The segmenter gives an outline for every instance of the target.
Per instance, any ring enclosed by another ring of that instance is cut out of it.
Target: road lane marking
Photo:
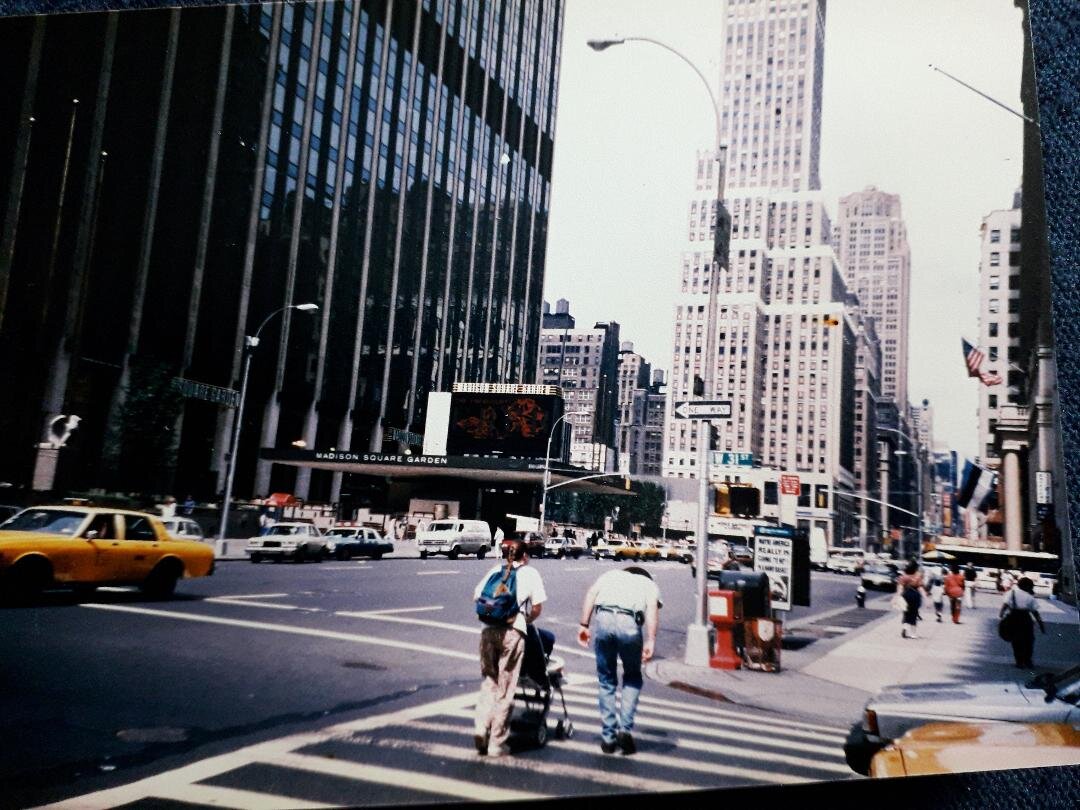
[[[662,710],[651,710],[638,703],[637,722],[644,725],[726,741],[739,740],[750,741],[759,745],[828,756],[835,756],[839,742],[829,746],[775,737],[768,737],[749,732],[762,732],[760,725],[752,722],[729,720],[724,720],[722,726],[715,728],[701,725],[701,717],[688,712],[679,712],[668,708],[663,710],[662,718],[655,718],[651,715]],[[596,706],[595,702],[573,693],[564,695],[568,703]],[[769,733],[781,734],[780,730],[768,729]],[[699,722],[679,722],[680,719]]]
[[[483,628],[482,626],[466,626],[432,620],[407,618],[408,617],[389,615],[379,611],[338,611],[334,614],[343,617],[374,620],[394,623],[409,624],[476,635],[480,634]],[[556,655],[567,653],[591,659],[595,659],[594,653],[573,649],[564,644]]]
[[[195,784],[188,784],[171,788],[158,788],[151,798],[158,799],[170,799],[185,803],[202,804],[214,807],[236,808],[238,810],[274,810],[279,807],[283,810],[317,810],[343,806],[302,800],[293,797],[275,794],[263,793],[225,787]]]
[[[681,791],[698,788],[677,782],[655,779],[609,770],[600,771],[594,767],[581,767],[560,762],[556,765],[546,760],[522,757],[504,757],[484,760],[486,767],[501,767],[516,772],[528,771],[550,777],[556,772],[560,778],[571,778],[596,783],[604,787],[617,787],[644,792]],[[399,738],[377,739],[372,736],[355,736],[350,741],[360,745],[410,750],[438,758],[472,762],[478,761],[478,756],[470,747],[417,741]],[[440,733],[450,733],[463,736],[472,736],[472,729],[465,726],[425,721],[414,721],[406,729]],[[562,746],[562,740],[556,744]]]
[[[469,800],[510,801],[551,798],[547,795],[486,785],[464,780],[384,766],[348,762],[341,760],[294,753],[284,753],[262,761],[270,764],[359,781],[388,785],[440,795],[446,795]]]
[[[397,613],[416,612],[422,612],[439,610],[443,610],[445,606],[423,606],[418,607],[391,609],[385,609],[369,611],[364,611],[364,615],[381,615]]]
[[[441,575],[453,575],[461,573],[459,570],[438,570],[434,571],[416,572],[416,575],[420,576]]]
[[[252,601],[236,598],[212,597],[207,597],[202,601],[212,603],[223,604],[289,611],[316,612],[322,612],[322,608],[306,607],[277,603]]]
[[[243,599],[266,599],[286,597],[290,595],[287,593],[272,593],[268,594],[253,594],[225,595],[214,598],[222,600]]]
[[[563,569],[568,572],[573,572],[591,570],[589,566],[582,566],[578,567],[572,567]]]
[[[79,605],[85,608],[123,612],[174,619],[270,631],[375,645],[413,651],[427,655],[434,654],[474,662],[478,661],[476,654],[460,652],[428,644],[418,644],[364,635],[297,626],[234,619],[120,605],[86,603]]]
[[[739,766],[727,766],[715,761],[703,761],[682,759],[678,757],[639,750],[633,757],[634,761],[658,765],[668,768],[698,772],[714,775],[726,776],[768,783],[778,782],[787,784],[804,783],[817,780]],[[560,741],[558,746],[583,753],[595,754],[597,750],[594,744],[570,741]],[[472,717],[471,713],[460,711],[452,713],[454,717],[467,718]]]
[[[685,709],[691,706],[697,715],[706,714],[716,718],[741,720],[746,718],[748,714],[709,706],[699,706],[643,694],[639,699],[639,704],[676,709]],[[781,724],[786,728],[795,728],[817,732],[841,740],[846,739],[848,730],[843,728],[814,723],[776,718],[763,718],[761,722],[776,724]],[[577,680],[565,686],[566,690],[595,697],[597,690],[595,678],[582,682]],[[585,688],[585,683],[591,684],[591,688]]]
[[[359,564],[350,566],[346,565],[342,566],[323,566],[321,570],[328,571],[338,571],[347,570],[351,571],[358,570],[369,570],[371,566],[364,564]]]
[[[125,785],[75,797],[47,806],[48,810],[105,810],[156,796],[160,790],[169,796],[183,795],[183,790],[187,787],[250,764],[266,761],[275,756],[351,734],[391,725],[407,723],[413,720],[440,714],[476,704],[476,693],[471,692],[419,705],[339,724],[317,732],[305,732],[258,743],[230,752],[205,759]],[[286,807],[298,806],[296,801],[290,800]]]

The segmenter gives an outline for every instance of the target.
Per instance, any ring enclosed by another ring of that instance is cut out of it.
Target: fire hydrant
[[[864,608],[866,599],[866,590],[864,586],[860,585],[855,592],[855,600],[858,608]]]

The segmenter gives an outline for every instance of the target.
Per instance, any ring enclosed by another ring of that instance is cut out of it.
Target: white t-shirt
[[[613,570],[605,573],[596,581],[596,606],[606,605],[634,611],[645,611],[652,601],[660,602],[660,595],[657,585],[648,577],[621,570]]]
[[[1018,587],[1014,587],[1005,597],[1003,602],[1011,608],[1023,610],[1037,610],[1036,598],[1032,595],[1022,590]]]
[[[519,611],[515,617],[512,626],[524,635],[527,627],[526,617],[531,610],[532,606],[542,604],[547,598],[542,579],[538,571],[522,563],[515,563],[514,567],[516,571],[516,594],[518,599]],[[481,596],[484,586],[493,573],[505,571],[505,565],[496,565],[485,574],[477,585],[474,592],[474,600]]]

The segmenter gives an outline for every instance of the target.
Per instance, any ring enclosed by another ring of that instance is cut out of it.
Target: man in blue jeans
[[[604,573],[588,591],[583,604],[578,639],[580,645],[586,648],[593,637],[599,686],[599,707],[602,723],[601,748],[604,753],[613,753],[619,747],[625,756],[635,753],[636,749],[632,734],[637,703],[642,685],[641,665],[653,657],[658,624],[659,592],[649,573],[638,566]],[[617,667],[620,659],[623,667],[622,691],[617,703],[616,694],[618,686]],[[595,635],[590,634],[589,626],[595,621]]]

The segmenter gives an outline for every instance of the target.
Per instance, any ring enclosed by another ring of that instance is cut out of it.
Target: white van
[[[455,559],[461,554],[475,554],[478,559],[483,559],[492,546],[492,538],[489,524],[485,521],[450,518],[431,521],[424,529],[417,531],[416,536],[420,557],[425,558],[433,554],[445,554],[451,559]]]

